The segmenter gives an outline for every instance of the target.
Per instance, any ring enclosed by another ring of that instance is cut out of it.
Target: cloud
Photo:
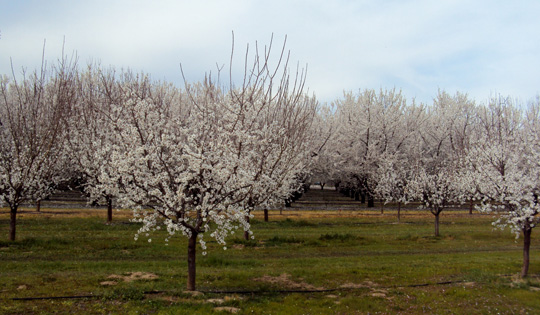
[[[540,3],[528,0],[514,3],[486,1],[344,1],[289,1],[279,0],[268,2],[242,0],[236,1],[99,1],[90,2],[56,1],[9,2],[0,15],[2,36],[0,43],[0,73],[9,73],[9,55],[17,66],[36,67],[39,63],[43,39],[47,39],[47,59],[54,60],[60,56],[64,35],[66,52],[77,51],[82,64],[91,59],[110,65],[148,72],[155,78],[181,83],[179,64],[183,65],[188,81],[200,80],[208,70],[216,71],[216,64],[228,66],[231,50],[231,31],[235,31],[235,57],[233,65],[235,77],[241,76],[245,46],[249,43],[252,51],[257,40],[261,50],[273,34],[275,54],[279,51],[283,40],[287,34],[287,49],[291,50],[290,67],[308,65],[307,85],[323,102],[329,102],[342,95],[342,91],[369,88],[402,88],[405,96],[429,103],[439,88],[468,92],[475,98],[486,99],[493,90],[527,99],[538,93],[540,65],[536,56],[540,43],[534,39],[540,23],[535,15],[540,10]]]

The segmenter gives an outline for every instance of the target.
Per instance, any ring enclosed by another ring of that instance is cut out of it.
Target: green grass
[[[187,239],[180,237],[172,238],[166,247],[163,232],[153,234],[151,244],[143,236],[136,242],[133,237],[139,226],[129,222],[126,215],[116,217],[112,225],[104,224],[104,213],[99,215],[59,214],[30,214],[23,211],[18,222],[17,242],[7,241],[9,223],[7,211],[1,210],[0,219],[0,314],[84,313],[89,314],[117,313],[202,314],[217,312],[216,307],[232,307],[240,309],[241,314],[267,314],[386,313],[487,314],[540,313],[540,242],[532,234],[530,278],[525,280],[516,279],[522,264],[521,239],[516,242],[510,231],[493,230],[491,217],[458,213],[443,213],[441,220],[441,236],[433,237],[433,218],[428,213],[407,211],[398,225],[393,215],[361,215],[340,217],[331,212],[303,212],[285,211],[283,215],[271,211],[271,222],[260,221],[260,213],[252,222],[255,240],[242,240],[240,231],[228,239],[227,250],[207,237],[208,255],[197,255],[197,287],[205,293],[196,296],[185,292],[187,261]],[[133,271],[156,274],[157,279],[140,279],[129,282],[124,281]],[[13,300],[20,298],[73,296],[92,295],[93,298],[31,300]],[[304,290],[321,292],[286,292]],[[105,286],[105,281],[117,281]]]

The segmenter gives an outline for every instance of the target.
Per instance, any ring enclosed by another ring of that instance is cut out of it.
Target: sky
[[[32,71],[40,66],[45,41],[45,59],[52,64],[62,56],[62,48],[68,57],[76,54],[81,68],[92,62],[98,62],[105,67],[112,66],[150,74],[153,79],[171,82],[179,86],[184,84],[180,64],[187,82],[199,81],[208,73],[216,74],[219,67],[222,75],[228,80],[234,32],[234,51],[231,74],[234,82],[240,85],[247,46],[252,57],[256,43],[262,52],[273,36],[272,59],[274,66],[286,38],[285,49],[290,52],[289,65],[293,74],[298,68],[307,69],[306,88],[322,103],[330,103],[342,97],[344,91],[356,92],[366,89],[399,89],[409,101],[431,104],[440,89],[450,93],[461,92],[480,103],[495,95],[509,96],[525,103],[540,94],[540,1],[456,0],[361,0],[355,1],[333,0],[222,0],[176,1],[104,0],[82,1],[0,0],[0,74],[12,75],[12,65],[16,75],[20,75],[22,67]]]

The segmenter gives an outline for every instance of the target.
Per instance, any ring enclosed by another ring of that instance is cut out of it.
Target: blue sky
[[[10,58],[17,74],[23,66],[31,70],[40,65],[43,43],[46,39],[46,60],[53,61],[60,58],[64,39],[66,53],[77,52],[81,67],[90,61],[100,61],[102,65],[148,72],[154,79],[167,80],[179,85],[183,84],[180,68],[181,62],[188,81],[200,81],[208,71],[216,72],[216,65],[228,67],[231,50],[231,31],[235,34],[234,78],[239,81],[246,44],[267,45],[273,33],[276,52],[286,36],[291,56],[290,66],[308,67],[307,87],[322,102],[330,102],[342,96],[344,90],[391,88],[401,89],[407,98],[430,104],[440,88],[452,93],[458,91],[467,93],[478,102],[484,102],[490,95],[500,94],[517,98],[525,102],[535,97],[540,91],[540,1],[446,1],[385,1],[381,0],[349,1],[242,0],[184,1],[100,1],[16,1],[0,0],[0,74],[11,74]]]

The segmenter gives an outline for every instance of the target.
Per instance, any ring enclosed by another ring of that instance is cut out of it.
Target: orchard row
[[[280,55],[283,62],[274,67],[269,65],[269,48],[264,55],[247,59],[244,79],[240,85],[221,83],[209,75],[204,81],[177,87],[165,82],[153,81],[146,74],[105,69],[94,63],[81,70],[75,61],[64,58],[55,65],[17,78],[2,77],[0,84],[0,203],[10,207],[10,239],[15,240],[17,211],[22,202],[42,200],[61,184],[84,190],[91,202],[108,203],[110,221],[113,198],[119,206],[133,209],[135,221],[143,223],[135,238],[142,236],[151,241],[151,231],[166,229],[170,237],[179,234],[188,237],[188,290],[195,290],[195,254],[198,241],[204,253],[206,249],[205,236],[225,245],[226,236],[241,228],[247,237],[251,234],[249,221],[252,209],[273,207],[289,200],[308,182],[331,183],[350,194],[367,199],[370,205],[376,197],[399,203],[419,201],[434,214],[437,235],[439,215],[446,207],[473,200],[479,204],[479,210],[501,212],[497,224],[511,227],[517,235],[524,234],[524,261],[522,276],[527,275],[531,231],[538,222],[538,198],[540,191],[540,101],[533,103],[525,110],[508,98],[495,97],[486,104],[476,104],[464,94],[451,95],[440,90],[432,105],[410,103],[396,90],[368,90],[346,94],[332,104],[320,106],[315,99],[304,92],[305,75],[301,71],[291,76],[285,55]]]
[[[458,93],[452,95],[440,90],[431,105],[408,103],[400,91],[393,90],[365,90],[356,94],[347,93],[330,107],[320,111],[314,126],[325,144],[312,162],[310,170],[315,181],[323,183],[333,183],[339,189],[356,198],[366,198],[370,207],[376,197],[388,202],[405,203],[413,201],[419,202],[435,216],[435,235],[439,235],[439,215],[447,208],[467,202],[475,203],[479,211],[497,213],[499,218],[494,224],[501,227],[510,227],[517,237],[523,234],[524,248],[524,261],[521,274],[524,278],[528,273],[531,232],[540,220],[539,212],[540,180],[540,98],[526,105],[518,103],[510,98],[494,97],[484,104],[477,104],[465,94]]]

